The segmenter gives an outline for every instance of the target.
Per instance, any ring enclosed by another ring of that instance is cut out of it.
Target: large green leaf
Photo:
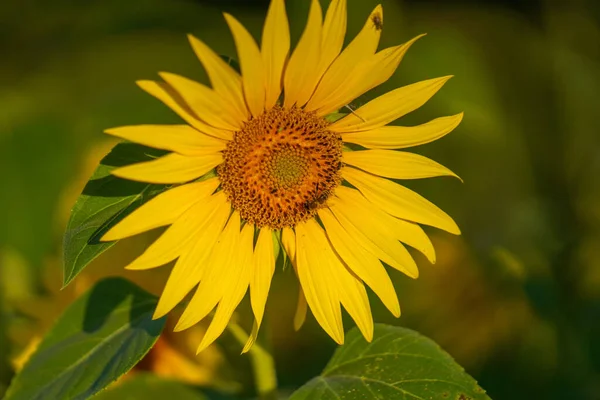
[[[469,375],[445,352],[433,341],[411,330],[380,324],[376,324],[373,343],[366,342],[356,327],[347,335],[346,344],[337,350],[321,375],[311,380],[292,395],[291,400],[316,399],[328,400],[399,399],[438,399],[461,400],[490,399]]]
[[[147,353],[154,344],[164,327],[165,319],[152,320],[152,315],[157,301],[155,297],[142,290],[128,281],[121,278],[110,278],[102,281],[77,300],[63,313],[54,326],[43,339],[39,347],[17,376],[13,380],[8,390],[5,400],[30,400],[53,399],[68,400],[89,398],[128,371]]]
[[[86,185],[82,193],[73,207],[64,237],[64,265],[63,286],[67,285],[92,261],[98,256],[117,242],[99,242],[100,237],[111,227],[147,200],[165,189],[165,185],[155,185],[125,180],[114,176],[109,173],[117,167],[153,159],[166,152],[131,143],[120,143],[103,159]]]
[[[166,399],[187,400],[207,400],[208,398],[198,391],[180,382],[160,378],[148,373],[141,373],[104,391],[94,397],[94,400],[135,400],[139,399],[150,400],[162,400]]]

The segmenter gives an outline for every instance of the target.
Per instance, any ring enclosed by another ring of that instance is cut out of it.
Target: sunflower
[[[127,180],[174,185],[117,223],[102,239],[109,242],[162,226],[169,226],[155,242],[126,268],[136,270],[155,268],[177,259],[155,310],[156,319],[168,313],[196,288],[174,330],[182,330],[197,324],[216,308],[212,320],[198,348],[198,353],[219,337],[248,289],[255,322],[244,351],[251,347],[260,327],[280,246],[292,264],[300,284],[298,307],[294,321],[295,328],[302,326],[308,306],[323,329],[340,345],[344,341],[341,306],[345,308],[369,342],[373,335],[373,322],[365,285],[369,286],[394,316],[400,316],[399,301],[383,263],[415,279],[419,275],[416,264],[403,243],[423,253],[432,262],[436,262],[433,246],[419,224],[432,226],[459,235],[458,227],[449,216],[426,199],[390,179],[414,179],[455,174],[427,157],[395,150],[426,143],[446,135],[460,123],[463,114],[439,118],[415,127],[386,126],[391,122],[421,106],[439,90],[450,77],[431,79],[389,91],[342,117],[335,112],[391,77],[409,47],[422,35],[403,44],[377,51],[383,24],[383,11],[380,5],[372,11],[360,33],[342,50],[347,20],[345,0],[332,0],[324,17],[318,0],[312,0],[307,25],[291,55],[289,27],[283,0],[271,0],[259,47],[249,32],[232,15],[224,14],[237,48],[240,74],[199,39],[189,35],[190,44],[208,74],[211,87],[172,73],[160,73],[163,82],[143,80],[137,84],[177,113],[188,124],[127,126],[108,130],[107,134],[171,152],[157,159],[117,168],[111,173]]]

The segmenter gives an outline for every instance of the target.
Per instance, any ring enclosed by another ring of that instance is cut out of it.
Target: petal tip
[[[233,16],[233,15],[226,12],[223,12],[222,14],[227,24],[229,25],[230,29],[232,28],[232,24],[236,25],[243,26],[238,20],[238,19]]]
[[[412,270],[410,274],[406,274],[411,278],[414,279],[418,279],[419,277],[419,271],[420,270],[416,269],[413,272]]]
[[[197,348],[196,353],[196,355],[200,354],[203,350],[205,350],[207,346],[202,344]]]
[[[225,19],[228,24],[231,24],[229,23],[233,21],[231,20],[235,20],[235,17],[234,17],[230,14],[226,12],[223,12],[222,14],[224,19]]]
[[[189,33],[186,35],[188,40],[192,45],[194,41],[199,41],[199,39],[195,37],[192,33]]]
[[[163,71],[159,71],[158,74],[164,81],[168,81],[168,79],[177,76],[174,74],[169,72]]]
[[[345,340],[343,333],[342,334],[340,337],[333,338],[335,342],[339,345],[343,345],[344,343],[344,338]]]
[[[456,223],[455,224],[454,220],[451,220],[453,224],[445,229],[447,232],[459,236],[457,235],[461,235],[462,233],[460,229]]]
[[[207,341],[205,336],[201,342],[196,351],[196,355],[197,355],[201,352],[207,348],[213,343],[214,339],[210,341]]]
[[[379,5],[378,3],[371,13],[371,15],[378,13],[382,14],[383,13],[383,7],[381,3]],[[383,17],[382,15],[380,16]]]
[[[142,271],[155,268],[164,265],[169,262],[162,262],[156,263],[154,258],[150,259],[146,256],[145,257],[146,253],[142,253],[141,255],[134,259],[134,260],[124,267],[124,269],[132,271]]]
[[[179,332],[187,329],[194,325],[194,323],[190,323],[190,318],[188,318],[188,316],[185,311],[184,312],[179,319],[173,329],[173,332]],[[186,311],[188,311],[187,308]]]
[[[152,320],[156,320],[161,318],[165,316],[168,312],[168,311],[163,310],[161,306],[160,308],[160,303],[155,310],[152,316]]]
[[[408,42],[407,43],[408,45],[412,45],[414,43],[418,40],[428,35],[426,34],[428,33],[423,33],[416,36]]]
[[[104,242],[109,242],[118,240],[119,238],[110,231],[112,230],[108,230],[99,240],[99,241]]]
[[[451,122],[451,124],[449,127],[449,132],[450,132],[456,128],[462,121],[464,117],[464,112],[460,112],[460,113],[447,117]]]
[[[135,82],[137,86],[143,89],[149,85],[156,83],[154,81],[146,79],[142,80],[136,80]]]

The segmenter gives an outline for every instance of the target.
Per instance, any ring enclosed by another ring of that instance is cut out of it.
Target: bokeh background
[[[600,399],[600,107],[600,5],[596,1],[520,0],[384,0],[383,46],[398,44],[426,31],[429,35],[414,44],[391,81],[357,100],[356,106],[398,85],[449,74],[456,75],[426,106],[396,123],[410,125],[465,111],[465,120],[450,136],[414,150],[453,168],[465,181],[442,178],[407,183],[453,215],[464,232],[458,237],[428,228],[438,252],[436,266],[416,254],[422,276],[415,282],[391,270],[404,313],[394,320],[374,298],[373,307],[376,320],[412,328],[434,339],[474,376],[494,399]],[[206,76],[187,43],[185,33],[194,33],[222,54],[235,57],[234,45],[220,12],[232,12],[259,38],[268,1],[151,0],[86,2],[71,0],[4,0],[0,4],[0,396],[41,335],[68,304],[102,276],[125,275],[158,294],[168,268],[126,275],[120,267],[142,251],[153,235],[126,240],[100,257],[69,287],[61,291],[61,240],[71,207],[100,158],[116,143],[101,132],[117,125],[179,122],[174,114],[134,85],[136,79],[156,79],[158,71],[170,71],[206,82]],[[292,390],[320,372],[336,347],[311,318],[298,334],[292,330],[297,288],[290,270],[277,273],[268,307],[281,387]],[[200,385],[219,386],[235,392],[251,381],[248,363],[238,357],[228,357],[222,344],[194,358],[193,350],[201,329],[187,333],[166,335],[139,368]],[[376,0],[349,0],[348,39],[358,32]],[[294,42],[298,39],[306,19],[309,0],[286,0]]]

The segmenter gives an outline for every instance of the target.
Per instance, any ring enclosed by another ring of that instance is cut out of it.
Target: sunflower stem
[[[254,379],[256,391],[261,400],[277,400],[277,384],[276,369],[274,359],[271,353],[270,336],[267,331],[263,326],[262,334],[258,336],[257,340],[248,352],[254,373]],[[244,346],[249,336],[237,323],[230,322],[228,328],[234,337]],[[262,325],[266,325],[265,320]]]

